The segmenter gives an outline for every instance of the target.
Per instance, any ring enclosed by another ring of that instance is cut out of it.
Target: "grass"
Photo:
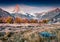
[[[60,42],[60,28],[56,27],[55,29],[55,27],[52,29],[45,29],[44,31],[38,30],[40,31],[36,30],[38,31],[34,30],[28,30],[15,33],[17,32],[12,33],[14,34],[9,33],[5,34],[6,35],[0,36],[0,42]],[[43,37],[40,35],[38,34],[41,32],[47,32],[53,34],[57,35],[55,36],[57,37],[48,37],[50,38]],[[7,36],[10,35],[12,36]],[[40,26],[40,28],[41,28],[41,27]],[[45,27],[44,26],[44,28],[45,28]],[[34,32],[35,31],[37,32]],[[1,35],[1,32],[0,34]]]

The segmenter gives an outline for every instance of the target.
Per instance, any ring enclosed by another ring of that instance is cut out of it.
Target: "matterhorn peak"
[[[15,10],[14,8],[13,12],[18,13],[20,10],[18,3],[15,7]]]
[[[20,13],[25,14],[25,13],[17,3],[13,11],[13,13]]]

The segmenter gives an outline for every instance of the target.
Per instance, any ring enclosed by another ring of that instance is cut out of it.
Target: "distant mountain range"
[[[0,8],[0,17],[10,17],[8,16],[12,17],[10,13]]]
[[[37,19],[40,20],[41,20],[43,15],[45,15],[45,12],[41,12],[43,13],[35,13]]]
[[[40,13],[35,13],[35,16],[28,13],[23,14],[21,13],[10,13],[0,8],[0,17],[9,17],[9,16],[14,18],[17,17],[25,18],[30,19],[35,19],[35,18],[39,20],[52,19],[53,19],[56,18],[54,19],[60,18],[60,9],[58,8],[55,9],[51,11]]]
[[[58,8],[55,9],[47,12],[39,13],[35,13],[38,19],[42,20],[49,19],[57,18],[55,19],[60,18],[60,9]]]
[[[59,8],[55,8],[57,9],[50,11],[46,13],[45,12],[45,16],[44,14],[41,19],[49,19],[58,18],[58,15],[60,15],[60,9]]]
[[[12,16],[15,17],[25,18],[30,19],[34,19],[34,16],[28,13],[24,14],[20,13],[11,13]]]
[[[20,13],[10,13],[0,8],[0,17],[14,17],[12,18],[18,17],[30,19],[33,19],[34,17],[34,16],[28,13],[24,14]]]

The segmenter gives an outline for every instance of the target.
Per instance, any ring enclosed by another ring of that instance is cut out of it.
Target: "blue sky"
[[[34,6],[42,6],[40,5],[44,6],[45,4],[47,6],[58,5],[56,6],[60,5],[60,0],[0,0],[0,5],[9,5],[20,4],[24,4]]]

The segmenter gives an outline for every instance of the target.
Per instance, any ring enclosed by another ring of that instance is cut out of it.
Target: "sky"
[[[14,8],[16,5],[17,3],[19,6],[21,11],[19,12],[28,13],[37,13],[44,12],[57,8],[57,7],[60,8],[60,0],[0,0],[0,7],[5,10],[11,13],[13,13],[11,12],[15,9]]]

